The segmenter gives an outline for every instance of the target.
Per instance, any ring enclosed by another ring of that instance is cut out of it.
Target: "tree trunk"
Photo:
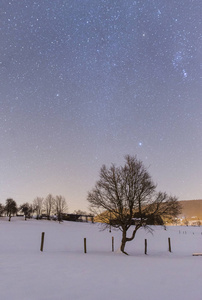
[[[123,229],[122,236],[121,246],[120,249],[124,254],[129,255],[124,251],[127,240],[126,235],[127,232],[126,229]]]
[[[138,224],[140,225],[136,225],[135,229],[134,229],[131,237],[129,238],[127,238],[127,230],[124,228],[122,232],[122,238],[120,250],[125,254],[128,255],[128,253],[124,251],[126,243],[126,242],[131,241],[135,238],[136,233],[138,229],[142,227],[142,224]]]

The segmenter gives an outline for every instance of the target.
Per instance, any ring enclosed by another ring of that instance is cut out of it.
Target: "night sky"
[[[126,154],[135,155],[144,162],[159,189],[176,196],[181,200],[202,198],[202,4],[201,0],[136,0],[35,0],[1,0],[0,33],[0,202],[4,203],[9,196],[19,203],[32,202],[36,196],[46,197],[48,193],[63,195],[66,199],[71,213],[75,209],[87,209],[86,195],[98,179],[102,164],[109,166],[112,162],[121,165]]]

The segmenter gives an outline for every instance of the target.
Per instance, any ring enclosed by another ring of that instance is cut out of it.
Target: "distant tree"
[[[105,228],[112,226],[121,230],[122,232],[122,238],[120,250],[126,254],[125,249],[126,242],[133,240],[138,230],[142,227],[150,229],[148,224],[148,220],[157,220],[161,222],[166,218],[166,220],[172,219],[178,215],[180,211],[180,207],[176,197],[169,197],[166,193],[156,192],[156,186],[153,182],[148,172],[141,161],[137,160],[137,158],[129,155],[125,157],[125,165],[117,168],[113,163],[109,169],[104,164],[100,171],[100,178],[95,185],[94,189],[88,193],[87,199],[90,204],[90,208],[94,215],[97,215],[99,220],[105,224]],[[135,223],[131,236],[127,238],[127,230]]]
[[[29,219],[32,212],[33,212],[33,208],[32,205],[28,203],[26,203],[22,204],[19,208],[19,210],[23,212],[25,217],[25,219],[26,221],[28,217]]]
[[[0,218],[2,216],[5,210],[3,205],[0,203]]]
[[[85,211],[79,210],[74,210],[74,214],[81,215],[87,215],[89,214]]]
[[[184,218],[183,223],[183,225],[188,226],[189,225],[189,221],[186,219],[188,218]]]
[[[55,198],[55,210],[57,217],[57,218],[59,222],[62,221],[62,214],[67,211],[67,205],[66,201],[64,197],[60,195],[57,195]]]
[[[50,220],[50,216],[55,204],[55,200],[53,196],[50,193],[44,200],[43,204],[45,212],[46,212],[47,218],[49,220]]]
[[[12,199],[10,198],[6,200],[6,203],[4,209],[6,213],[9,218],[9,221],[11,221],[11,216],[17,213],[18,210],[17,205],[15,201]]]
[[[42,213],[43,201],[44,199],[41,197],[36,197],[33,202],[33,211],[35,211],[37,216],[36,218],[39,219],[39,217],[40,217]]]
[[[199,218],[197,221],[197,226],[200,227],[201,226],[201,222]]]
[[[172,224],[174,224],[176,226],[180,225],[180,217],[179,219],[176,215],[176,217],[172,219]]]

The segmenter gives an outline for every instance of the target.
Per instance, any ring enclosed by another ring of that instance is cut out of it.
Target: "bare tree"
[[[33,210],[36,212],[37,216],[36,218],[39,219],[39,217],[40,217],[42,213],[43,199],[42,197],[36,197],[33,202]]]
[[[104,164],[100,171],[100,178],[95,185],[94,189],[88,193],[87,199],[90,204],[90,208],[93,214],[97,215],[100,221],[104,223],[106,228],[111,226],[120,229],[122,232],[122,238],[120,250],[126,254],[125,249],[126,242],[133,240],[138,229],[142,227],[149,228],[149,220],[160,220],[171,219],[176,216],[177,216],[180,211],[180,206],[175,197],[170,197],[165,193],[156,193],[156,186],[153,182],[148,172],[141,161],[137,160],[137,158],[129,155],[125,157],[125,165],[117,168],[113,163],[109,169]],[[127,232],[131,225],[134,225],[132,233],[130,237],[127,237]]]
[[[60,195],[57,195],[55,198],[55,209],[57,217],[59,222],[62,220],[62,215],[66,210],[67,212],[67,205],[66,201],[64,197]]]
[[[43,203],[44,207],[47,217],[48,220],[50,220],[50,216],[52,211],[54,207],[55,201],[54,197],[50,194],[45,198],[45,199]]]
[[[0,218],[2,216],[4,211],[5,211],[4,207],[0,202]]]
[[[4,208],[7,215],[9,217],[9,221],[11,221],[11,216],[17,213],[18,210],[16,202],[12,199],[10,198],[6,200],[6,204]]]
[[[27,218],[30,218],[31,213],[32,215],[33,209],[32,205],[26,202],[27,203],[22,204],[19,209],[19,210],[23,212],[25,217],[25,220],[27,220]]]

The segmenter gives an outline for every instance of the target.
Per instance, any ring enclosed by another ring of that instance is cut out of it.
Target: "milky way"
[[[6,198],[12,197],[19,203],[32,200],[37,196],[45,196],[49,193],[65,195],[70,211],[77,208],[86,208],[86,193],[94,184],[101,166],[113,162],[120,165],[125,154],[135,155],[144,162],[160,189],[184,199],[202,198],[202,56],[202,4],[200,0],[173,0],[169,1],[155,0],[136,1],[128,0],[107,1],[103,0],[39,0],[35,1],[21,0],[1,0],[0,33],[1,37],[0,50],[0,161],[1,165],[0,184],[0,202],[4,202]]]

